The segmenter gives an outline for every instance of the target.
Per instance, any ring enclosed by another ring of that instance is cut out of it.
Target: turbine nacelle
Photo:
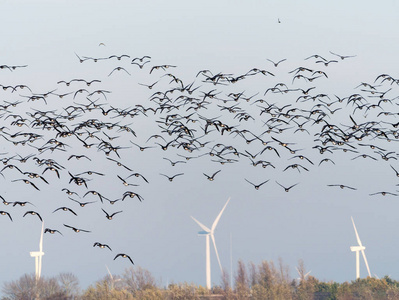
[[[45,254],[44,252],[38,251],[32,251],[31,253],[30,251],[30,256],[33,257],[41,256]]]
[[[204,231],[200,231],[199,230],[198,235],[202,235],[200,236],[204,235],[207,235],[211,233],[212,232]]]
[[[352,252],[361,251],[366,249],[366,247],[362,246],[351,246],[350,248]]]

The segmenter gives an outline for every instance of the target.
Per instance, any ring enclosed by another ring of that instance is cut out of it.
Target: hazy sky
[[[129,254],[137,265],[149,270],[162,284],[185,281],[205,285],[205,238],[196,235],[200,229],[190,216],[210,227],[229,196],[231,200],[219,222],[215,235],[222,265],[230,273],[230,235],[232,239],[233,262],[241,259],[245,262],[277,261],[279,257],[290,267],[292,277],[296,278],[295,266],[301,258],[312,275],[322,280],[340,282],[355,279],[355,254],[348,248],[357,244],[350,217],[354,218],[361,239],[364,245],[372,274],[399,278],[397,266],[397,226],[398,196],[371,195],[381,191],[396,193],[398,180],[392,167],[399,171],[395,143],[373,136],[352,143],[359,153],[335,151],[321,155],[315,147],[321,126],[306,125],[310,133],[295,131],[294,122],[276,128],[290,128],[284,133],[265,133],[262,137],[278,150],[280,157],[268,150],[258,157],[273,163],[275,168],[252,167],[249,157],[229,155],[236,163],[221,165],[208,155],[212,147],[219,143],[255,154],[266,147],[259,144],[248,144],[238,135],[213,131],[202,138],[201,128],[206,122],[198,116],[219,119],[229,124],[261,134],[270,115],[260,114],[261,98],[279,108],[288,105],[302,109],[307,116],[319,100],[297,101],[298,93],[264,93],[280,82],[292,89],[316,87],[309,94],[327,94],[331,101],[358,93],[371,103],[376,101],[368,87],[357,87],[362,81],[373,85],[377,76],[384,73],[397,77],[395,61],[399,43],[397,12],[399,7],[396,1],[331,1],[324,3],[317,1],[151,1],[144,3],[136,1],[2,1],[0,26],[1,46],[0,65],[17,66],[28,65],[14,70],[0,69],[0,84],[4,86],[23,84],[29,86],[35,95],[55,90],[46,100],[31,101],[29,90],[0,91],[0,102],[22,101],[17,107],[1,112],[1,126],[9,127],[8,133],[32,131],[45,136],[31,144],[39,148],[56,135],[55,131],[12,126],[13,117],[5,118],[10,114],[34,113],[35,109],[64,115],[66,106],[88,103],[85,92],[75,94],[78,89],[110,91],[105,95],[93,95],[90,99],[110,108],[158,107],[156,102],[149,100],[154,92],[167,90],[176,86],[169,74],[199,88],[190,96],[202,98],[214,88],[218,99],[229,99],[229,93],[241,93],[252,100],[234,102],[212,101],[207,109],[186,111],[187,106],[169,113],[192,114],[197,123],[185,123],[206,146],[191,153],[176,147],[163,151],[155,142],[166,145],[163,140],[147,139],[154,134],[161,134],[167,139],[172,139],[158,127],[167,115],[168,111],[149,112],[133,118],[116,116],[114,111],[105,116],[99,111],[82,113],[74,120],[63,121],[71,128],[90,118],[127,125],[137,134],[100,129],[117,137],[111,144],[128,148],[109,155],[144,176],[149,182],[133,177],[126,181],[140,185],[125,187],[116,176],[127,177],[133,173],[107,160],[102,149],[85,149],[77,139],[61,140],[70,146],[61,151],[39,153],[35,148],[10,143],[0,138],[0,158],[33,154],[39,158],[52,158],[65,167],[60,172],[60,180],[52,170],[45,171],[30,158],[26,166],[15,160],[9,161],[25,171],[37,172],[50,183],[35,181],[40,191],[15,179],[25,178],[15,170],[5,169],[0,180],[0,194],[8,201],[30,201],[37,207],[1,207],[13,216],[13,223],[5,216],[1,217],[2,255],[0,282],[9,281],[34,271],[34,259],[29,256],[29,251],[38,251],[41,223],[34,215],[21,216],[28,210],[39,211],[47,227],[60,230],[64,236],[44,234],[43,276],[51,276],[63,272],[71,272],[78,276],[83,287],[106,275],[106,264],[115,275],[130,266],[127,260],[112,258],[119,253]],[[341,109],[325,118],[346,131],[352,124],[350,115],[359,123],[382,120],[377,115],[381,110],[353,113],[354,105],[345,101],[330,107]],[[68,199],[62,188],[76,191],[81,198],[88,190],[95,190],[112,200],[119,199],[127,190],[135,191],[145,199],[141,202],[129,198],[111,205],[90,194],[76,201],[98,201],[83,208]],[[237,77],[254,68],[270,71],[275,76],[258,74],[237,82],[213,85],[197,72],[205,70]],[[328,76],[309,82],[289,72],[299,67],[325,71]],[[74,174],[89,171],[104,172],[105,176],[85,175],[89,189],[69,183],[68,171]],[[315,164],[297,160],[271,137],[286,142]],[[241,122],[224,108],[236,104],[253,118]],[[384,82],[377,89],[391,99],[398,95],[397,85]],[[395,159],[384,161],[375,150],[359,147],[359,143],[376,144]],[[58,81],[74,78],[97,79],[102,81],[89,87],[81,82],[71,83],[69,87]],[[219,285],[221,274],[211,248],[212,282]],[[178,155],[199,157],[173,167],[164,158],[182,160]],[[125,54],[128,58],[78,62],[80,57],[100,58]],[[325,66],[314,58],[304,59],[315,54],[339,62]],[[130,62],[145,55],[152,57],[142,69]],[[92,161],[68,159],[71,154],[86,154]],[[113,220],[107,220],[101,208],[110,213],[122,210]],[[177,66],[164,70],[155,70],[150,74],[151,67],[166,64]],[[71,207],[79,216],[54,209],[62,206]],[[93,247],[94,242],[107,243],[113,251]],[[75,233],[62,224],[84,229],[92,233]],[[397,99],[383,108],[397,113]],[[284,169],[295,162],[310,170]],[[170,182],[159,173],[170,175],[185,173]],[[256,184],[270,179],[256,191],[245,179]],[[329,187],[330,184],[344,184],[357,190]],[[275,181],[285,186],[299,183],[287,193]],[[219,170],[214,181],[207,180],[203,173],[210,175]],[[154,147],[142,152],[129,141],[142,146]],[[352,158],[365,153],[378,159]],[[397,123],[397,116],[388,116],[384,121]],[[361,277],[368,275],[361,259]],[[330,52],[352,57],[342,60]],[[335,163],[318,163],[325,158],[331,158]],[[267,58],[275,62],[286,59],[276,68]],[[117,67],[123,67],[131,74],[116,70],[108,76]],[[148,85],[159,81],[151,90],[139,83]],[[102,141],[94,138],[85,141],[98,144]],[[56,94],[73,93],[61,99]],[[105,140],[105,134],[96,132],[97,136]],[[169,97],[179,97],[178,91]]]

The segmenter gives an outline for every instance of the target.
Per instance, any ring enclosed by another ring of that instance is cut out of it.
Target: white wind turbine
[[[201,223],[193,217],[191,217],[203,230],[198,232],[199,235],[205,235],[206,237],[206,283],[207,289],[211,289],[211,280],[210,259],[210,243],[209,238],[211,238],[214,246],[215,251],[219,266],[222,272],[223,272],[216,245],[215,241],[214,232],[217,225],[221,217],[221,216],[227,205],[230,200],[230,198],[229,197],[226,203],[214,221],[212,225],[211,229],[210,229]]]
[[[304,272],[299,270],[298,267],[295,267],[299,277],[297,278],[298,282],[301,282],[302,280],[306,280],[306,278],[310,275],[311,271],[306,272],[308,273],[304,273]]]
[[[111,288],[113,291],[115,282],[121,281],[121,278],[115,279],[113,277],[108,267],[106,266],[108,265],[105,265],[109,274],[109,276],[111,280]]]
[[[42,256],[44,255],[43,248],[43,240],[44,226],[44,222],[42,222],[41,236],[40,238],[39,247],[39,251],[34,251],[30,252],[30,256],[33,257],[35,257],[35,270],[36,280],[39,280],[41,275],[42,261]]]
[[[371,276],[371,275],[368,263],[364,252],[365,248],[362,244],[359,237],[353,218],[351,217],[357,240],[358,244],[358,246],[351,246],[350,248],[352,252],[356,252],[356,278],[357,280],[360,276],[359,267],[359,253],[361,250],[364,261],[370,278]]]

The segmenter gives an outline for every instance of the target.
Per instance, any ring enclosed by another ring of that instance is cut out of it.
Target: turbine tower
[[[199,235],[205,235],[206,239],[206,285],[207,289],[211,289],[211,279],[210,258],[210,239],[211,237],[214,247],[219,266],[222,272],[223,272],[216,245],[215,241],[214,232],[217,225],[221,217],[221,216],[227,205],[230,200],[230,198],[229,197],[226,203],[214,221],[212,225],[211,229],[210,229],[191,216],[191,217],[203,230],[198,232]]]
[[[361,251],[369,276],[370,278],[371,276],[371,275],[368,263],[364,252],[365,248],[362,244],[357,231],[353,218],[351,217],[357,240],[358,244],[358,246],[351,246],[350,248],[352,252],[356,252],[356,279],[360,278],[359,265],[359,252]]]
[[[39,280],[41,275],[42,259],[43,254],[44,256],[43,247],[43,240],[44,226],[44,222],[42,222],[41,236],[40,238],[39,247],[39,251],[34,251],[30,252],[30,256],[33,257],[35,257],[35,270],[36,280]]]

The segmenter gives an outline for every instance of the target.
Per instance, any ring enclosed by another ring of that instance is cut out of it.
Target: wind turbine
[[[299,277],[297,278],[298,282],[300,282],[304,280],[306,280],[307,276],[308,277],[311,272],[312,271],[307,271],[309,272],[305,273],[299,269],[297,268],[299,267],[295,267],[297,271]]]
[[[109,274],[109,276],[111,280],[111,288],[113,291],[114,287],[114,283],[120,281],[121,279],[122,278],[114,279],[107,265],[105,265]]]
[[[205,235],[206,239],[206,285],[207,289],[211,289],[211,280],[210,259],[210,239],[211,237],[214,247],[219,266],[222,272],[223,272],[216,245],[215,241],[214,232],[217,225],[221,217],[221,216],[227,205],[230,200],[230,196],[226,203],[214,221],[212,225],[211,229],[210,229],[191,216],[191,217],[203,230],[198,232],[199,235]]]
[[[359,267],[359,253],[361,250],[364,261],[370,278],[371,276],[371,275],[368,263],[364,252],[365,248],[362,244],[360,239],[354,222],[353,217],[351,217],[357,240],[358,244],[358,246],[351,246],[350,248],[352,252],[356,252],[356,278],[357,280],[360,276]]]
[[[30,252],[30,256],[33,257],[35,257],[35,270],[36,280],[39,280],[41,275],[42,259],[43,254],[44,256],[43,247],[43,240],[44,226],[44,222],[42,222],[41,236],[40,238],[39,247],[39,251],[34,251]]]

